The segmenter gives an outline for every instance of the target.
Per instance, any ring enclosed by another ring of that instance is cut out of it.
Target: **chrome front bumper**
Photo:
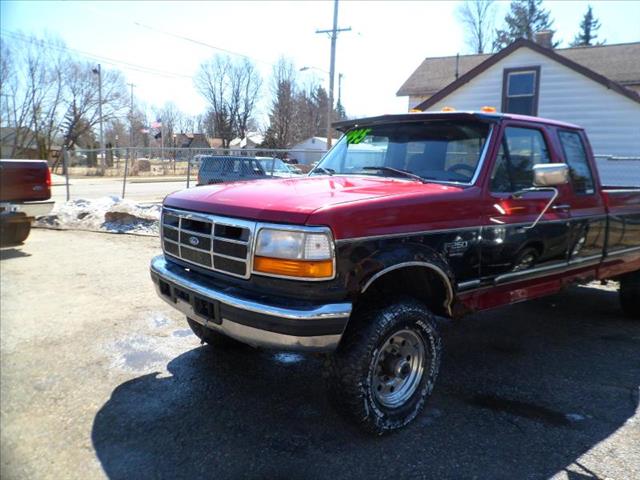
[[[347,302],[295,307],[264,303],[262,299],[250,299],[236,289],[216,284],[213,279],[166,260],[164,256],[160,255],[152,259],[150,269],[151,276],[158,294],[161,298],[188,317],[208,328],[253,346],[300,351],[332,351],[337,347],[351,312],[352,304]]]

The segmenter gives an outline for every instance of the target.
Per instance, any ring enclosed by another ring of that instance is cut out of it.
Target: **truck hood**
[[[391,196],[398,197],[430,194],[437,195],[462,190],[458,187],[432,183],[424,184],[418,181],[380,177],[352,176],[318,176],[284,179],[270,179],[197,187],[173,193],[166,197],[164,206],[227,216],[272,222],[299,224],[305,224],[312,213],[339,205]]]

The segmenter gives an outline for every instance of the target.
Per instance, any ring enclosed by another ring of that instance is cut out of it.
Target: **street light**
[[[327,71],[323,69],[317,67],[311,66],[303,66],[298,70],[302,72],[312,70],[317,70],[327,75],[331,74]]]

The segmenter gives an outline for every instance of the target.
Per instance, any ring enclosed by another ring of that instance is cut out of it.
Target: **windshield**
[[[479,122],[433,122],[409,123],[400,123],[359,128],[348,130],[333,149],[327,153],[311,174],[347,174],[410,177],[394,170],[400,170],[417,175],[426,180],[447,181],[469,183],[473,178],[479,162],[482,150],[489,134],[490,126]]]

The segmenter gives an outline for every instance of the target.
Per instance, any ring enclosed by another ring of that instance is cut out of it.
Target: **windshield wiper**
[[[419,175],[403,170],[385,166],[366,166],[361,168],[364,170],[377,170],[391,172],[395,173],[408,178],[412,178],[419,181],[423,183],[427,183],[427,181]]]
[[[315,167],[311,173],[317,173],[315,172],[324,173],[328,175],[331,176],[335,174],[335,170],[329,168],[319,167]]]

